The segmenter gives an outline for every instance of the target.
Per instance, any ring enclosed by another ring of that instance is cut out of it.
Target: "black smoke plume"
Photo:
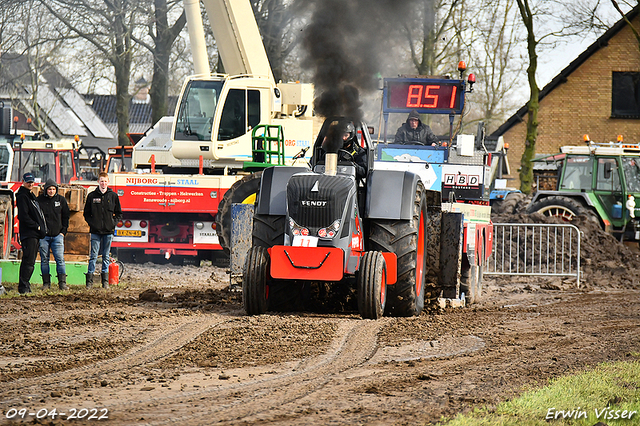
[[[402,28],[403,21],[409,20],[410,4],[416,4],[416,0],[314,0],[313,5],[313,12],[309,25],[304,29],[303,44],[306,54],[302,67],[312,70],[316,94],[314,105],[316,114],[326,117],[337,115],[351,116],[359,120],[364,116],[361,107],[360,93],[376,90],[378,77],[391,34]]]

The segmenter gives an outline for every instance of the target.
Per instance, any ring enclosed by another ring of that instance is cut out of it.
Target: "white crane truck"
[[[203,0],[227,75],[210,73],[198,0],[184,0],[196,74],[185,80],[174,117],[164,117],[133,148],[134,171],[127,173],[112,173],[109,179],[120,197],[124,218],[117,228],[112,245],[121,257],[129,255],[162,255],[167,259],[174,255],[209,257],[217,250],[229,249],[230,208],[232,203],[246,202],[253,203],[263,167],[274,164],[292,164],[294,155],[310,146],[314,138],[314,120],[312,115],[313,85],[275,82],[250,4],[247,0]]]

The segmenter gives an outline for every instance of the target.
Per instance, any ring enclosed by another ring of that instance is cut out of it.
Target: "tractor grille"
[[[314,231],[320,228],[328,226],[334,221],[341,218],[345,208],[350,191],[354,184],[353,180],[347,177],[319,175],[301,175],[292,177],[289,181],[287,189],[288,214],[298,225],[309,228]],[[311,191],[318,182],[317,191]]]

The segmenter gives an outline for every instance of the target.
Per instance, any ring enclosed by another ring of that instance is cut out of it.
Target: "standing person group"
[[[39,250],[41,259],[41,270],[44,290],[51,288],[51,279],[49,263],[49,253],[53,254],[55,260],[59,286],[62,291],[68,289],[66,281],[66,268],[64,258],[64,238],[69,227],[70,211],[66,199],[57,193],[59,187],[51,178],[45,183],[43,192],[36,198],[32,191],[35,180],[33,173],[24,173],[23,183],[16,195],[16,204],[18,209],[19,237],[23,253],[20,268],[18,289],[20,294],[31,293],[30,281],[34,270],[36,258]],[[102,255],[101,276],[102,288],[108,288],[108,273],[111,243],[116,225],[123,217],[118,195],[108,186],[109,178],[107,172],[100,172],[98,180],[98,187],[88,194],[84,209],[84,217],[90,228],[91,238],[90,256],[86,278],[86,287],[91,289],[98,255]]]
[[[103,289],[108,287],[108,271],[110,259],[110,251],[113,235],[116,225],[122,218],[122,212],[118,196],[112,189],[108,187],[109,179],[107,172],[100,172],[98,180],[98,187],[93,191],[88,194],[84,209],[84,217],[90,228],[91,238],[91,248],[87,274],[86,277],[86,287],[90,289],[93,285],[94,273],[96,269],[97,259],[99,252],[102,256],[101,279]]]

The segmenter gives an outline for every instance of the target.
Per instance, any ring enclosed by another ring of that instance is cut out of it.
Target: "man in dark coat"
[[[438,139],[429,126],[421,122],[418,111],[413,109],[409,115],[407,120],[397,131],[394,139],[394,143],[399,144],[417,144],[430,145],[434,146],[439,144]]]
[[[91,248],[86,281],[87,288],[91,288],[93,284],[93,275],[95,271],[98,254],[102,255],[101,279],[103,288],[108,288],[108,272],[110,257],[110,249],[113,236],[116,225],[122,218],[122,212],[118,195],[108,187],[109,181],[108,173],[100,172],[98,180],[98,187],[93,191],[88,194],[84,209],[84,217],[90,228],[91,238]]]
[[[23,255],[20,267],[18,290],[20,294],[31,293],[30,280],[33,272],[41,238],[45,237],[47,229],[45,219],[34,194],[32,192],[35,179],[33,173],[25,173],[23,177],[23,183],[16,194],[16,204],[18,209],[19,231],[19,237]]]
[[[54,180],[50,179],[45,182],[44,191],[36,198],[44,215],[47,226],[47,233],[45,237],[40,240],[39,246],[41,262],[41,270],[44,290],[50,288],[51,280],[49,262],[49,253],[52,253],[56,262],[56,267],[59,289],[64,291],[68,288],[66,282],[66,268],[64,258],[64,236],[66,235],[69,224],[70,212],[66,199],[57,193],[58,189],[57,183]]]

